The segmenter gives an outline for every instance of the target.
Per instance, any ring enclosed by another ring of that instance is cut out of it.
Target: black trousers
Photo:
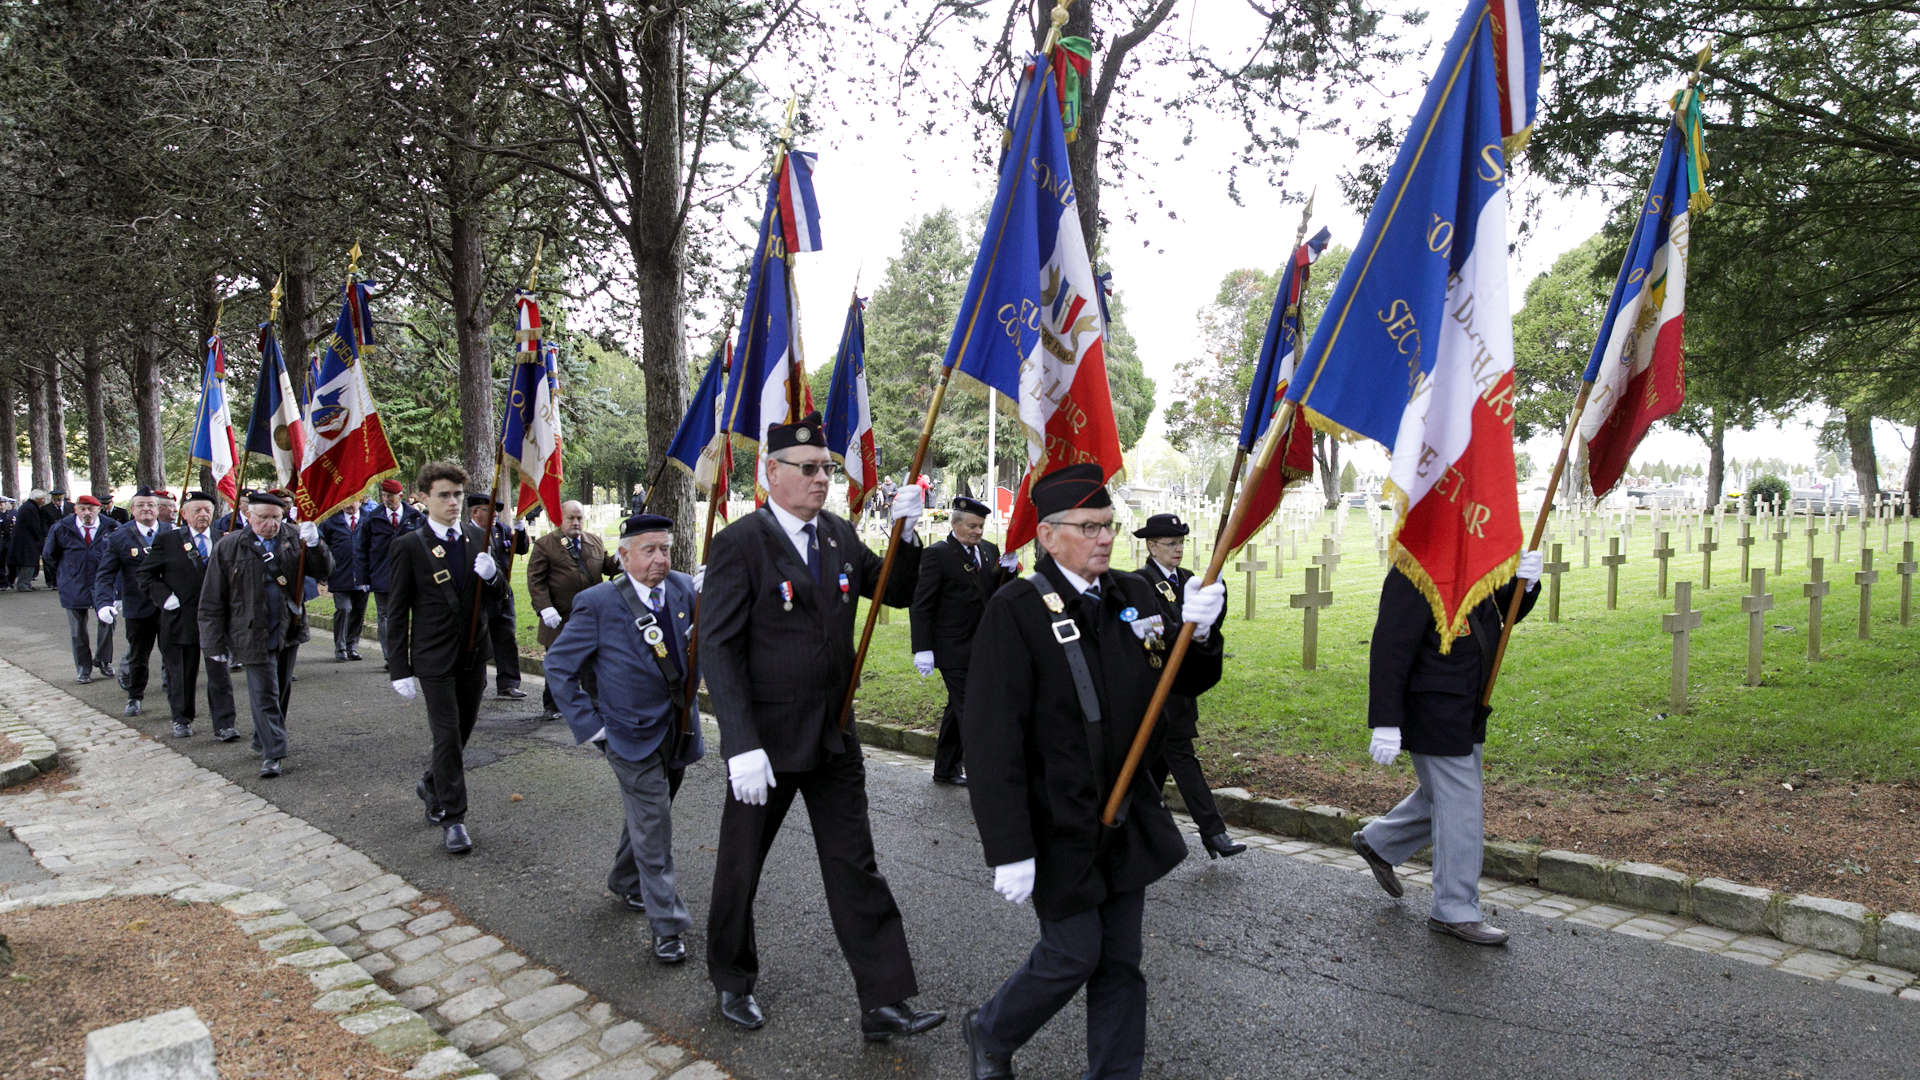
[[[113,657],[113,625],[99,622],[88,608],[67,608],[71,646],[77,674],[89,674],[97,666],[111,665]],[[94,631],[89,635],[88,624],[90,617],[95,621]]]
[[[519,686],[521,678],[513,599],[510,593],[499,603],[485,613],[496,672],[496,689],[503,690]]]
[[[356,651],[363,632],[369,593],[365,590],[356,589],[332,594],[334,604],[333,635],[334,650],[337,657],[351,651]]]
[[[150,657],[158,641],[159,629],[159,615],[146,617],[122,617],[126,628],[126,652],[124,656],[124,682],[130,698],[143,698],[149,681]]]
[[[839,946],[851,969],[861,1009],[868,1010],[907,999],[918,992],[900,912],[886,880],[878,871],[870,827],[863,758],[857,745],[805,772],[777,773],[765,806],[748,806],[728,794],[722,813],[708,920],[707,962],[710,979],[717,989],[739,993],[751,992],[759,973],[753,907],[765,858],[796,795],[804,797],[815,841],[828,909]]]
[[[168,699],[172,721],[191,724],[196,715],[195,692],[202,663],[206,674],[206,692],[211,720],[215,731],[236,728],[236,710],[230,669],[227,663],[204,659],[200,648],[196,645],[166,645],[161,649],[166,676]]]
[[[282,649],[268,651],[262,663],[248,662],[244,665],[253,727],[253,747],[265,759],[282,759],[288,755],[287,713],[298,646],[289,646]]]
[[[1194,751],[1192,738],[1168,735],[1163,742],[1163,754],[1152,763],[1151,770],[1156,787],[1163,786],[1168,775],[1172,776],[1200,835],[1206,837],[1226,832],[1226,827]]]
[[[936,746],[933,775],[938,778],[952,778],[960,776],[964,772],[963,749],[960,727],[960,718],[964,705],[967,668],[952,669],[941,668],[940,673],[947,689],[947,701],[943,713]]]
[[[446,676],[418,678],[427,711],[432,744],[429,766],[423,778],[435,806],[444,812],[443,825],[462,823],[468,807],[463,752],[475,724],[485,685],[485,666],[475,662]]]
[[[980,1009],[977,1020],[988,1051],[1009,1056],[1021,1047],[1085,986],[1087,995],[1087,1080],[1132,1080],[1141,1076],[1145,1051],[1146,985],[1141,969],[1144,889],[1111,894],[1101,906],[1055,921],[1040,918],[1041,939],[1024,962]]]

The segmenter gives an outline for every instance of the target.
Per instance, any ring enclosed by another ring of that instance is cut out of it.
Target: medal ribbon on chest
[[[790,612],[793,608],[794,589],[791,580],[783,580],[778,588],[783,601],[783,610]]]

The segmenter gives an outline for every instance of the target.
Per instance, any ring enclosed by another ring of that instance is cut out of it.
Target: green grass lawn
[[[1688,712],[1670,714],[1671,639],[1659,619],[1674,606],[1657,595],[1656,542],[1644,512],[1623,548],[1618,611],[1605,610],[1607,539],[1595,537],[1590,567],[1582,568],[1580,542],[1562,522],[1553,529],[1572,568],[1562,577],[1561,621],[1549,622],[1546,596],[1514,634],[1496,696],[1488,750],[1511,780],[1553,786],[1610,786],[1674,774],[1737,775],[1816,768],[1876,781],[1920,781],[1920,629],[1898,624],[1899,562],[1904,523],[1894,523],[1889,553],[1881,553],[1878,524],[1868,530],[1881,580],[1874,588],[1870,641],[1856,638],[1861,533],[1849,523],[1836,567],[1831,536],[1824,526],[1815,546],[1833,588],[1824,605],[1822,660],[1806,659],[1808,607],[1800,586],[1808,579],[1805,521],[1797,518],[1785,547],[1783,577],[1775,581],[1770,538],[1752,547],[1754,566],[1766,569],[1776,607],[1766,614],[1763,682],[1745,686],[1747,618],[1741,610],[1740,552],[1728,536],[1714,556],[1714,588],[1701,589],[1701,554],[1687,552],[1680,526],[1671,527],[1671,581],[1689,580],[1704,624],[1692,634]],[[1346,520],[1332,606],[1321,612],[1318,670],[1301,670],[1301,613],[1287,606],[1287,594],[1301,591],[1306,555],[1319,551],[1324,523],[1284,560],[1281,578],[1270,567],[1259,575],[1256,619],[1246,620],[1246,575],[1229,572],[1226,676],[1201,702],[1202,749],[1216,762],[1238,753],[1305,753],[1358,763],[1365,761],[1368,647],[1383,570],[1364,510],[1351,509]],[[945,697],[942,683],[912,671],[905,611],[894,610],[876,631],[860,698],[862,717],[924,727],[936,726]],[[513,567],[520,641],[532,653],[537,616],[527,598],[522,556]],[[1123,540],[1115,564],[1130,569],[1139,565]],[[1205,552],[1192,552],[1187,565],[1202,568]],[[1271,564],[1274,546],[1266,542],[1259,556]]]

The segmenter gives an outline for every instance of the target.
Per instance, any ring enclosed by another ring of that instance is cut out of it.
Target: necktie
[[[977,547],[970,545],[967,548],[969,560],[977,571],[981,565]]]
[[[398,511],[390,511],[390,518],[392,526],[397,530],[399,528],[400,518]]]
[[[347,524],[350,531],[351,531],[356,527],[357,519],[357,515],[350,511],[347,518]]]
[[[801,526],[807,540],[807,565],[811,576],[815,583],[821,582],[821,564],[815,523],[809,522]]]
[[[208,548],[206,539],[204,534],[196,534],[195,539],[196,546],[200,558],[203,562],[208,556]]]
[[[92,526],[83,526],[83,529],[86,545],[91,546],[93,531]]]
[[[1076,616],[1084,633],[1096,635],[1101,605],[1101,594],[1097,585],[1086,590],[1079,598]]]

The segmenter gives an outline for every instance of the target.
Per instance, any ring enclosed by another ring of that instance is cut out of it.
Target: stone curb
[[[1812,896],[1784,893],[1715,878],[1694,878],[1674,869],[1647,863],[1616,861],[1585,853],[1560,851],[1523,843],[1487,841],[1483,869],[1484,875],[1574,897],[1682,916],[1741,934],[1764,933],[1788,944],[1821,950],[1920,973],[1920,914],[1908,912],[1878,913],[1860,904]],[[1352,833],[1371,820],[1338,807],[1305,804],[1303,800],[1258,797],[1241,788],[1219,788],[1212,791],[1224,821],[1242,828],[1345,848]],[[859,734],[864,744],[931,758],[936,739],[930,734],[897,725],[857,721]],[[1166,788],[1169,807],[1185,809],[1170,779]]]
[[[25,783],[57,768],[59,763],[57,748],[54,742],[42,732],[8,710],[0,710],[0,734],[21,747],[22,753],[20,757],[0,763],[0,789]]]
[[[296,968],[307,976],[317,995],[311,1007],[335,1015],[338,1025],[382,1052],[413,1063],[402,1075],[409,1080],[498,1080],[466,1054],[436,1033],[426,1019],[374,983],[373,977],[276,898],[236,886],[204,882],[179,883],[162,881],[123,886],[97,886],[55,891],[0,903],[0,915],[22,909],[51,907],[113,897],[166,896],[180,903],[215,903],[233,915],[237,926],[280,964]]]

